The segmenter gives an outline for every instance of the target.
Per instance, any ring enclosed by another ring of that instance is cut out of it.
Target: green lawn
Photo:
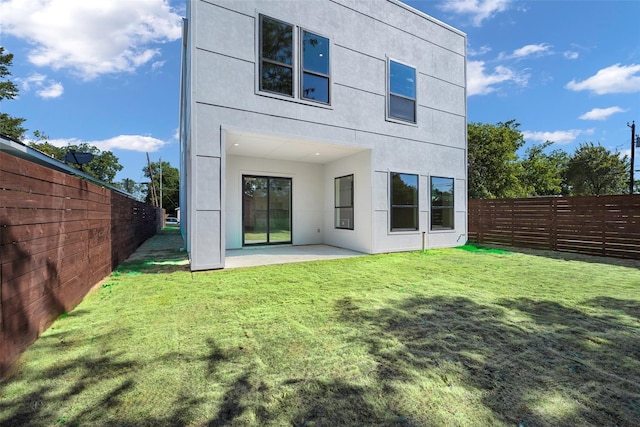
[[[463,248],[371,256],[338,260],[190,274],[177,262],[184,254],[174,253],[152,264],[140,259],[123,266],[71,313],[60,318],[22,357],[13,376],[0,384],[0,425],[102,425],[135,426],[140,425],[337,426],[342,425],[437,426],[639,425],[640,415],[640,263],[537,252],[474,251]]]

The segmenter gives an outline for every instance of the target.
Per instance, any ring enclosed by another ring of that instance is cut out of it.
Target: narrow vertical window
[[[302,30],[302,91],[300,95],[304,99],[311,100],[328,104],[330,101],[330,70],[329,39],[307,31]]]
[[[354,176],[351,175],[335,178],[335,228],[342,229],[354,229]]]
[[[418,175],[413,174],[391,173],[390,195],[391,213],[391,231],[418,230]]]
[[[446,229],[454,229],[454,178],[431,177],[431,230]]]
[[[389,59],[388,106],[388,117],[414,123],[416,123],[416,72],[415,68],[390,60]]]
[[[260,16],[260,90],[267,91],[290,96],[293,96],[293,26],[289,24],[261,15]]]

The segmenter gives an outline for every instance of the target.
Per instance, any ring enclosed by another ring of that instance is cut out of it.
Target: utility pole
[[[151,200],[154,206],[158,208],[158,201],[156,192],[155,183],[153,177],[153,171],[148,153],[146,153],[147,157],[149,172],[150,179],[151,183]]]
[[[635,121],[632,121],[632,124],[627,123],[627,126],[631,128],[631,160],[630,175],[630,179],[629,190],[630,194],[634,194],[634,165],[635,139]]]

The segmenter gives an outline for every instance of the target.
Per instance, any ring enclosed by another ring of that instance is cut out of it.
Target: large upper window
[[[416,69],[392,60],[388,60],[389,66],[388,74],[389,78],[388,87],[388,117],[394,119],[416,123]]]
[[[418,175],[410,174],[397,173],[391,172],[391,179],[390,189],[391,199],[391,231],[418,230]]]
[[[292,25],[260,14],[260,38],[259,89],[262,91],[326,104],[330,104],[330,42],[327,38]],[[300,48],[295,48],[298,43]]]
[[[454,178],[431,177],[431,230],[444,229],[454,229]]]
[[[293,81],[293,26],[262,15],[260,17],[260,90],[267,91],[292,96],[294,88]]]
[[[329,59],[329,39],[303,30],[302,35],[302,88],[301,97],[303,98],[325,103],[329,104],[329,84],[330,80]]]
[[[335,228],[348,229],[354,229],[354,175],[348,175],[341,177],[335,178]]]

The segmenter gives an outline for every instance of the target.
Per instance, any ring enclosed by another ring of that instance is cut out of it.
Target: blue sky
[[[146,163],[146,151],[154,162],[161,158],[178,168],[179,146],[177,141],[181,38],[181,20],[185,11],[185,0],[0,0],[0,45],[15,55],[11,78],[20,88],[20,98],[2,101],[1,111],[27,119],[24,127],[45,132],[56,145],[85,142],[113,151],[125,168],[115,177],[144,181],[142,168]],[[630,154],[630,129],[625,125],[633,120],[640,122],[640,1],[530,1],[484,0],[417,1],[405,0],[407,4],[468,34],[468,122],[494,123],[516,119],[528,145],[553,140],[555,147],[572,153],[580,142],[591,141],[626,154]]]

